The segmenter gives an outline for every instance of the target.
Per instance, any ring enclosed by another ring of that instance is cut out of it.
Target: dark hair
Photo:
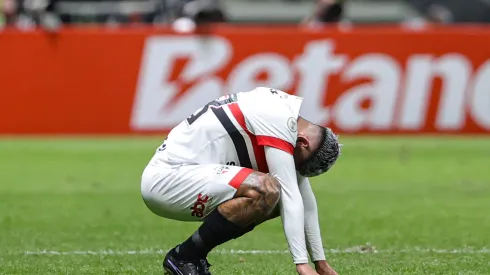
[[[342,0],[341,2],[337,2],[331,5],[325,6],[321,12],[319,17],[319,21],[325,23],[332,23],[339,22],[342,18],[344,7],[343,8],[344,4]]]
[[[338,137],[328,128],[319,126],[317,126],[322,128],[322,137],[320,145],[318,149],[302,164],[297,168],[298,173],[303,176],[308,177],[314,177],[322,174],[328,171],[335,163],[341,153],[341,146],[338,141]]]

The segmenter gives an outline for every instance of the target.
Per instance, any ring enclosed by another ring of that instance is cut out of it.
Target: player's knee
[[[269,210],[272,211],[275,207],[279,201],[280,197],[280,193],[281,187],[279,181],[275,178],[269,175],[270,174],[266,174],[262,176],[264,178],[262,179],[263,185],[263,190],[265,193],[265,199],[269,201],[269,205],[273,208]]]
[[[280,189],[281,191],[280,183],[273,177],[267,174],[260,173],[254,172],[246,179],[240,188],[241,188],[240,192],[241,196],[250,198],[253,202],[254,208],[257,212],[257,216],[268,216],[274,209],[278,203],[280,196]]]

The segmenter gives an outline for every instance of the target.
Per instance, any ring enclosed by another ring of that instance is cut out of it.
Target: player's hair
[[[317,126],[321,128],[321,142],[319,148],[313,153],[311,157],[307,159],[304,163],[297,168],[298,173],[303,176],[308,177],[314,177],[322,174],[328,171],[335,163],[341,153],[341,145],[338,141],[338,136],[335,135],[330,128]]]

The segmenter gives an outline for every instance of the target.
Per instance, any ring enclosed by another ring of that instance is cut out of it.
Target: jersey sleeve
[[[308,263],[308,253],[305,240],[304,219],[304,209],[302,197],[298,185],[293,157],[281,150],[271,147],[266,146],[265,151],[267,163],[268,164],[271,176],[278,180],[281,186],[281,195],[279,203],[280,207],[280,213],[289,249],[292,255],[295,264],[299,264]]]
[[[310,254],[312,260],[315,261],[325,260],[326,259],[322,242],[321,232],[320,228],[319,221],[318,209],[316,199],[310,184],[309,179],[298,174],[297,175],[298,182],[299,184],[299,188],[303,201],[305,217],[305,234],[307,247]]]
[[[258,100],[244,107],[247,128],[256,136],[258,145],[276,148],[286,152],[292,155],[296,144],[297,134],[297,124],[298,114],[290,107],[285,99],[281,98],[283,92],[277,91],[277,95],[272,93],[264,96],[260,101]]]

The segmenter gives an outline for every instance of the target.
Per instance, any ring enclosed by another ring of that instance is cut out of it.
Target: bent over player
[[[286,238],[298,273],[302,275],[318,274],[323,275],[337,274],[325,260],[318,218],[317,203],[307,178],[322,174],[331,168],[340,154],[340,147],[337,138],[330,129],[313,124],[299,116],[302,99],[277,90],[261,87],[249,92],[226,95],[209,103],[187,118],[172,130],[165,141],[158,149],[143,173],[141,188],[143,198],[149,210],[162,217],[183,221],[203,221],[198,230],[185,241],[174,248],[165,256],[163,266],[167,274],[187,275],[210,274],[207,255],[215,247],[250,232],[258,224],[281,215]],[[308,263],[308,251],[316,268],[316,272]]]

